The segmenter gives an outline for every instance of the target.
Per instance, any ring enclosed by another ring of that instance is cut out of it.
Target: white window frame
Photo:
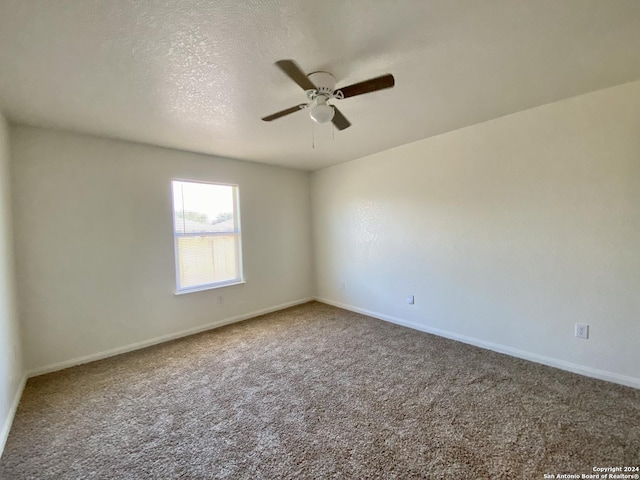
[[[239,186],[235,184],[187,179],[177,178],[172,178],[171,183],[171,190],[172,194],[171,201],[172,220],[174,243],[175,276],[176,286],[175,294],[178,295],[209,290],[246,283],[243,272],[240,207],[240,199]],[[195,183],[208,185],[233,187],[233,203],[235,224],[235,228],[233,232],[209,232],[181,233],[177,232],[174,199],[174,182]],[[236,262],[236,267],[237,277],[234,279],[204,284],[200,284],[187,287],[180,287],[180,264],[178,242],[178,238],[193,236],[228,236],[234,234],[236,241],[236,249],[237,253]]]

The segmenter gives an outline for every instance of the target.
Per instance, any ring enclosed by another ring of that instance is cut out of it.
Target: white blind
[[[238,186],[184,181],[172,181],[175,250],[176,258],[176,278],[178,291],[195,290],[238,282],[242,280],[241,266],[240,231],[238,205]]]

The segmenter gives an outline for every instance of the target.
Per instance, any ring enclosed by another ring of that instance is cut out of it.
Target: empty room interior
[[[636,0],[563,0],[249,1],[0,0],[0,479],[177,478],[418,478],[451,479],[640,478],[640,3]]]

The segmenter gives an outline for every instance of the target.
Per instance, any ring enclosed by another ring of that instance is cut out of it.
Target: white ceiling
[[[311,170],[357,158],[392,147],[549,102],[640,78],[640,0],[344,0],[316,1],[264,0],[141,1],[107,0],[0,0],[0,110],[13,122],[59,128],[204,153]],[[342,86],[387,73],[395,74],[396,88],[340,101],[338,105],[353,127],[334,134],[331,124],[314,126],[315,148],[312,148],[312,123],[303,111],[267,124],[261,117],[305,101],[304,92],[273,65],[279,59],[295,59],[304,71],[326,70],[332,72]]]

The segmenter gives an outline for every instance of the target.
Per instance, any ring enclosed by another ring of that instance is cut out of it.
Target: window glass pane
[[[237,279],[237,244],[235,235],[225,235],[221,236],[190,236],[177,238],[177,245],[179,264],[180,287],[185,288],[212,283],[229,281]]]
[[[236,221],[234,213],[234,186],[209,184],[191,182],[173,181],[174,207],[174,224],[177,233],[218,232],[236,232]]]

